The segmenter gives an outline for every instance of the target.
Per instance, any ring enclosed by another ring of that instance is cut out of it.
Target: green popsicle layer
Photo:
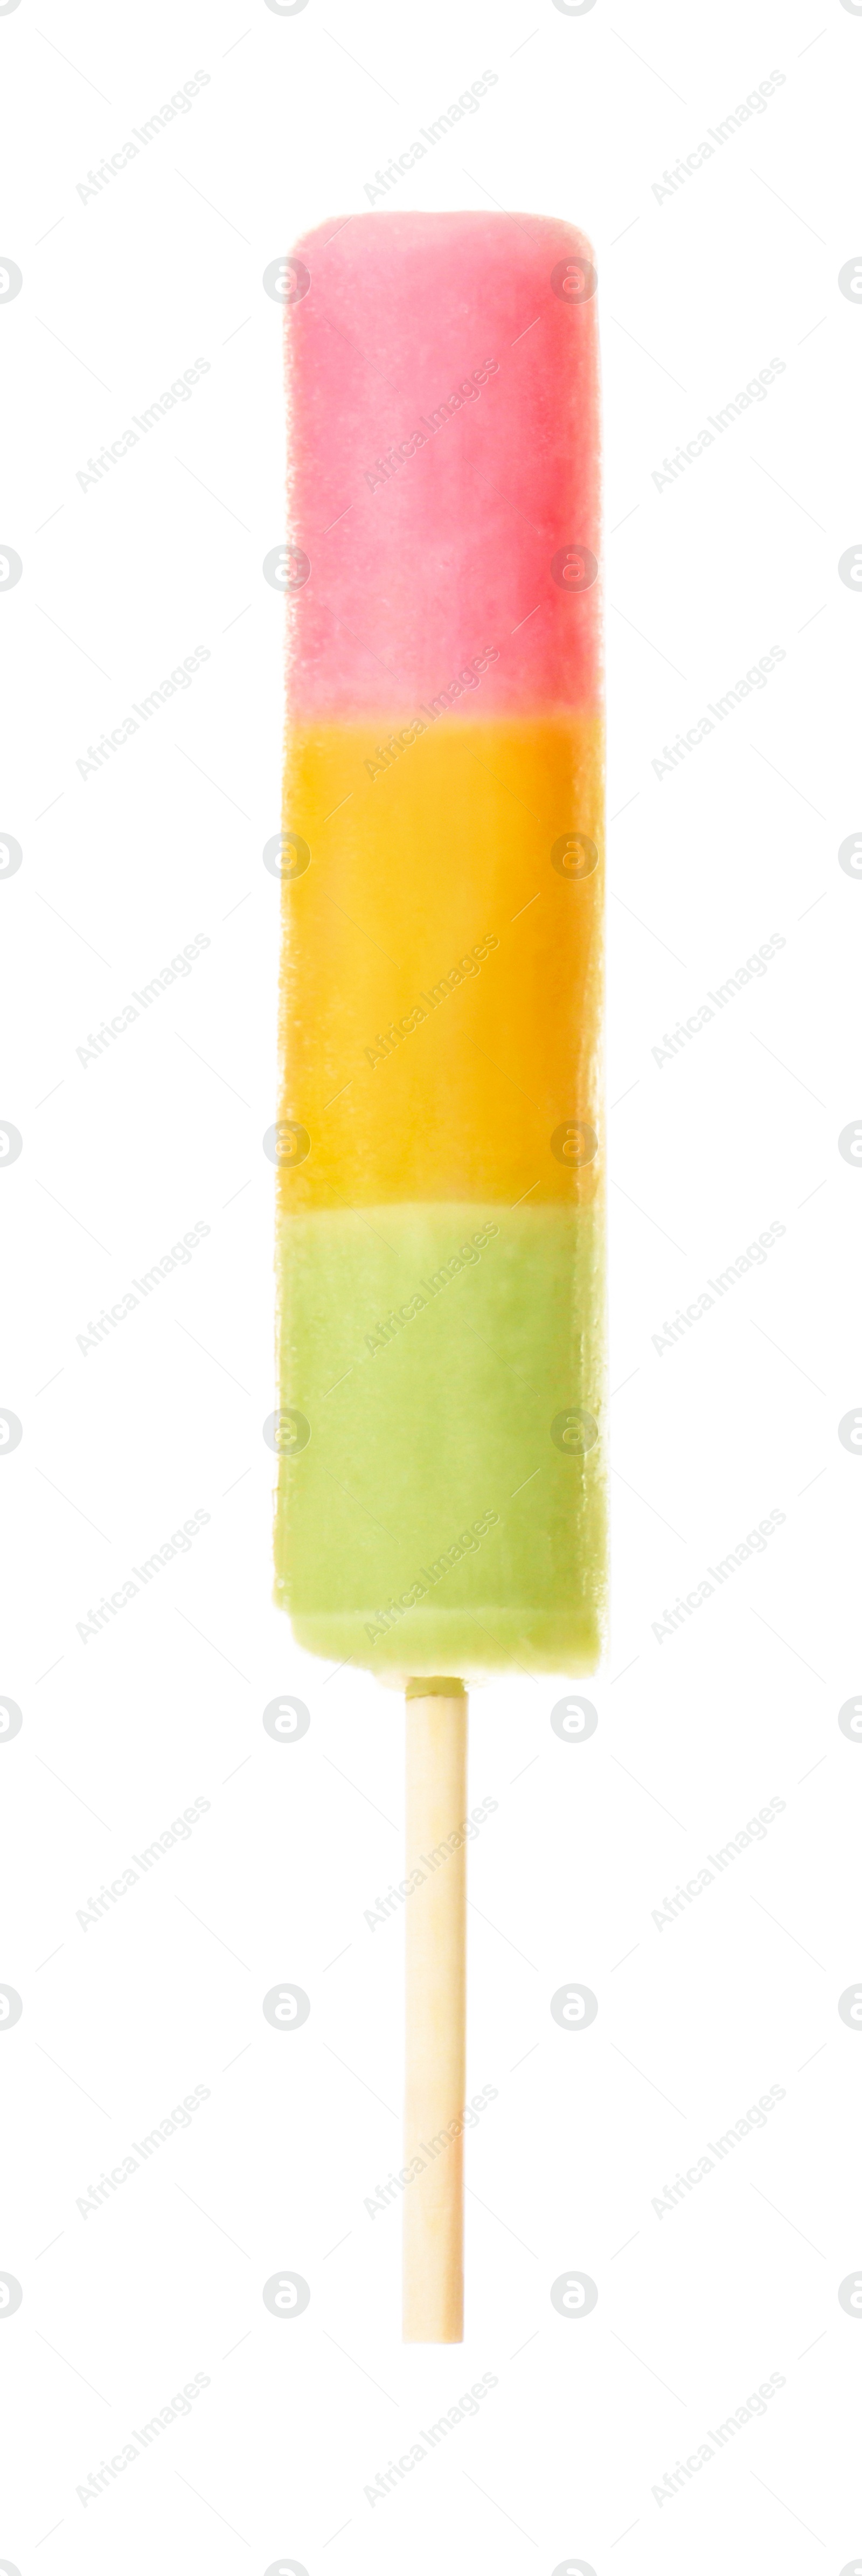
[[[349,1659],[400,1686],[406,1677],[455,1672],[468,1680],[512,1666],[572,1675],[595,1669],[602,1641],[606,1591],[606,1514],[602,1435],[605,1409],[601,1205],[508,1210],[499,1204],[387,1204],[360,1212],[324,1209],[283,1219],[280,1234],[281,1326],[275,1598],[288,1610],[299,1645],[338,1664]]]

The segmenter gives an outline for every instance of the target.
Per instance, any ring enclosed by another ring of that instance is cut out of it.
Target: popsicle
[[[448,1843],[449,1863],[410,1862],[405,2219],[405,2333],[417,2340],[460,2335],[466,1681],[501,1673],[578,1675],[594,1668],[602,1643],[606,1595],[601,1024],[603,797],[596,270],[584,236],[555,217],[375,213],[328,224],[302,239],[288,263],[288,705],[282,833],[281,1084],[277,1136],[279,1379],[276,1591],[305,1650],[407,1688],[410,1855]]]

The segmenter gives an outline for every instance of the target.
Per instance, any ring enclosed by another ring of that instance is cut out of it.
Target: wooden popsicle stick
[[[406,1878],[424,1872],[405,1902],[406,2000],[405,2166],[417,2168],[403,2191],[403,2340],[442,2343],[463,2340],[463,2118],[465,2087],[466,1838],[453,1850],[447,1839],[464,1826],[467,1813],[467,1695],[460,1680],[422,1679],[408,1684],[406,1711]]]

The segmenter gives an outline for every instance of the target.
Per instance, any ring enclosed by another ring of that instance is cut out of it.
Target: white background
[[[24,278],[0,312],[6,476],[0,531],[24,569],[0,600],[6,754],[1,822],[24,856],[0,885],[4,954],[2,1115],[24,1138],[1,1177],[7,1330],[0,1397],[24,1431],[0,1463],[6,1603],[0,1684],[24,1718],[1,1748],[3,1835],[1,1974],[24,2008],[0,2033],[4,2186],[0,2262],[24,2296],[0,2321],[1,2559],[25,2575],[126,2570],[501,2571],[841,2570],[862,2551],[857,2457],[862,2339],[837,2290],[862,2259],[858,2174],[860,2035],[838,2017],[838,1996],[862,1974],[858,1865],[862,1745],[839,1730],[838,1708],[862,1688],[857,1625],[859,1465],[836,1426],[859,1403],[857,1171],[836,1140],[861,1111],[856,1036],[861,889],[836,852],[862,824],[856,781],[859,601],[836,568],[858,539],[859,314],[837,272],[858,251],[859,0],[797,0],[726,11],[600,0],[580,16],[539,0],[418,11],[313,0],[291,16],[253,0],[132,10],[3,0],[3,252]],[[400,1871],[402,1716],[397,1697],[298,1655],[270,1601],[273,1180],[260,1140],[273,1117],[279,890],[261,855],[279,820],[283,606],[260,567],[285,530],[280,306],[263,293],[262,272],[309,223],[366,208],[366,183],[490,66],[498,86],[381,204],[547,210],[574,218],[597,243],[604,375],[610,777],[609,1030],[614,1545],[612,1645],[589,1742],[564,1743],[549,1726],[559,1685],[513,1680],[473,1695],[470,1796],[499,1802],[471,1850],[469,2089],[498,2088],[468,2147],[467,2334],[463,2351],[400,2346],[400,2214],[363,2207],[400,2155],[402,1923],[363,1919]],[[190,687],[85,780],[75,762],[200,643],[211,656]],[[652,761],[774,644],[786,657],[769,681],[661,779]],[[86,1065],[75,1051],[199,931],[211,943],[186,977]],[[86,490],[77,472],[201,355],[210,371],[189,398]],[[766,971],[660,1066],[651,1050],[776,930],[787,943]],[[193,1256],[85,1353],[77,1336],[199,1220],[211,1229]],[[88,1638],[88,1612],[196,1510],[211,1515],[193,1545]],[[374,2507],[362,2490],[485,2372],[498,2385]],[[210,2099],[87,2218],[75,2203],[196,2085]],[[201,66],[211,77],[190,108],[90,198],[76,189]],[[784,375],[663,490],[654,471],[776,356]],[[784,1238],[664,1352],[652,1337],[777,1218]],[[76,1916],[195,1797],[209,1812],[88,1929]],[[663,1613],[772,1510],[787,1516],[768,1544],[664,1637]],[[663,2218],[652,2201],[773,2085],[786,2097]],[[670,1924],[653,1913],[772,1797],[785,1811]],[[210,2385],[87,2504],[75,2490],[199,2372]],[[655,185],[778,66],[785,85],[667,197]],[[773,2373],[786,2384],[662,2504],[651,2490]],[[573,1977],[596,1991],[599,2016],[580,2036],[552,2021],[550,1994]],[[309,1992],[310,2019],[286,2036],[263,2019],[263,1993],[286,1977]],[[599,2285],[593,2314],[573,2324],[551,2307],[551,2281],[574,2265]],[[286,2265],[311,2285],[305,2315],[283,2324],[263,2306],[263,2282]],[[311,1710],[302,1741],[273,1741],[261,1712],[288,1691]]]

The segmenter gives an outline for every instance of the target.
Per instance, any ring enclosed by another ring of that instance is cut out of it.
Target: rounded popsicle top
[[[385,213],[336,219],[301,238],[285,265],[292,464],[288,491],[289,697],[293,717],[364,721],[418,715],[423,705],[458,717],[596,710],[599,699],[599,430],[596,271],[591,245],[576,228],[555,218],[502,214]]]

